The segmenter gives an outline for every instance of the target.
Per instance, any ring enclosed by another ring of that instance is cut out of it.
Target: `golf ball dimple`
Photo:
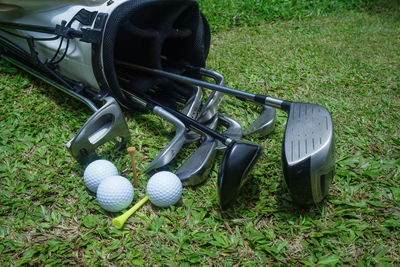
[[[146,190],[147,195],[151,203],[159,207],[168,207],[178,202],[181,197],[182,193],[182,184],[179,178],[173,173],[166,171],[162,171],[155,174],[149,179]]]
[[[98,187],[97,192],[97,198],[99,203],[102,208],[108,211],[112,212],[116,212],[120,211],[124,209],[130,205],[133,199],[134,195],[134,189],[131,183],[125,178],[121,176],[112,176],[103,180]]]
[[[86,168],[84,172],[84,182],[88,189],[92,192],[96,193],[99,185],[103,180],[111,176],[115,176],[118,175],[118,171],[114,164],[109,161],[105,160],[97,160],[92,162],[86,167]]]

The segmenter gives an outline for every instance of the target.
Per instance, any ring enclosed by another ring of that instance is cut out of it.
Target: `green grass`
[[[398,6],[386,11],[347,11],[301,20],[278,21],[257,26],[241,26],[214,35],[208,65],[224,74],[229,86],[255,93],[262,93],[290,100],[304,101],[322,104],[330,110],[334,121],[337,140],[336,175],[327,201],[307,210],[298,209],[292,202],[283,180],[280,158],[281,142],[286,120],[285,114],[279,110],[276,131],[267,139],[247,139],[263,145],[264,151],[234,209],[224,213],[219,210],[216,183],[219,158],[207,182],[195,188],[184,188],[181,205],[161,210],[146,203],[120,231],[112,227],[111,220],[116,215],[104,212],[98,205],[96,199],[87,192],[82,179],[83,169],[71,158],[64,145],[79,129],[91,114],[86,106],[24,73],[3,64],[0,76],[0,153],[0,265],[170,265],[175,266],[208,265],[221,266],[244,265],[321,265],[398,266],[400,262],[400,113],[400,14]],[[128,143],[138,148],[136,160],[141,171],[172,137],[171,126],[155,115],[131,113],[126,115],[132,136]],[[257,116],[253,106],[226,96],[220,110],[231,115],[246,125]],[[104,149],[103,156],[113,161],[122,174],[131,178],[127,153],[111,153]],[[139,188],[135,193],[135,203],[143,197],[148,176],[141,175]]]
[[[367,10],[378,7],[390,5],[396,1],[378,0],[249,0],[245,1],[229,0],[220,1],[210,0],[198,0],[201,9],[205,14],[211,25],[211,31],[216,32],[229,29],[235,26],[244,26],[242,25],[252,26],[259,25],[265,22],[270,22],[280,20],[300,19],[302,20],[331,13],[338,13],[353,9],[356,10]]]

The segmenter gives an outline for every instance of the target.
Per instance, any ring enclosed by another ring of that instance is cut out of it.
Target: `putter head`
[[[256,134],[260,137],[263,137],[268,135],[274,130],[275,126],[276,112],[275,108],[264,105],[262,105],[263,108],[262,112],[258,118],[251,124],[246,129],[243,134],[245,136]]]
[[[171,162],[178,153],[183,145],[185,141],[185,137],[186,129],[185,125],[178,119],[170,113],[160,107],[156,106],[153,110],[154,113],[171,122],[175,127],[175,136],[170,142],[157,156],[146,168],[144,171],[147,173],[151,171],[162,167],[166,165]]]
[[[333,123],[330,115],[327,109],[319,105],[304,103],[291,103],[283,142],[282,153],[283,166],[285,179],[294,200],[299,205],[308,205],[322,201],[328,193],[330,185],[334,176],[335,164],[335,145]]]
[[[96,149],[107,142],[113,140],[118,137],[121,137],[121,142],[115,150],[117,151],[125,146],[126,141],[130,136],[128,127],[119,105],[115,99],[111,97],[106,97],[105,99],[106,103],[90,117],[74,138],[69,141],[66,146],[73,157],[82,165],[86,164],[97,158]]]
[[[185,161],[175,173],[179,177],[181,181],[184,185],[191,185],[191,186],[200,184],[206,180],[211,169],[212,169],[217,150],[216,149],[216,143],[215,139],[205,134],[205,140],[201,144],[197,150]]]
[[[238,141],[235,141],[228,145],[224,153],[220,166],[218,176],[218,190],[220,199],[220,203],[222,210],[225,210],[232,206],[241,188],[247,180],[247,175],[255,164],[261,154],[262,149],[261,146],[255,144]]]

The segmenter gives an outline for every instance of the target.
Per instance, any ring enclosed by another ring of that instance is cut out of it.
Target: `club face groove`
[[[307,205],[320,202],[326,196],[333,177],[335,161],[334,154],[334,133],[332,119],[327,109],[319,105],[304,103],[292,103],[290,109],[283,142],[282,157],[284,168],[285,179],[288,186],[296,203],[302,205]]]

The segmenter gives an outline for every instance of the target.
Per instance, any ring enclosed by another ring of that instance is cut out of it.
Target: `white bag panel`
[[[37,0],[39,1],[31,0],[0,0],[0,12],[7,12],[18,9],[23,12],[39,11],[43,11],[57,9],[61,7],[69,5],[94,6],[98,6],[108,1],[109,0]]]
[[[26,13],[16,12],[18,14],[7,14],[0,12],[0,20],[17,23],[53,27],[60,23],[64,20],[68,22],[83,8],[89,11],[96,11],[109,14],[117,7],[121,4],[130,0],[124,0],[116,1],[111,5],[104,4],[105,0],[97,1],[85,0],[87,1],[72,1],[75,2],[83,2],[91,4],[91,6],[77,5],[71,5],[70,1],[59,1],[51,6],[59,8],[52,8],[47,10],[43,9],[36,9],[35,12]],[[72,39],[70,42],[67,55],[59,64],[59,69],[61,73],[75,80],[85,82],[95,89],[99,91],[99,86],[93,72],[92,63],[92,44],[79,41],[79,39]],[[58,48],[60,40],[53,41],[35,41],[35,45],[41,61],[52,58]],[[27,52],[29,52],[29,47],[26,40],[10,36],[6,33],[0,32],[0,34],[12,40]],[[22,4],[30,2],[29,7],[45,2],[49,7],[52,1],[8,0],[0,0],[0,2],[10,2]],[[51,35],[37,32],[29,32],[20,30],[16,30],[19,34],[26,35],[28,34],[38,38],[51,37]],[[72,24],[72,28],[79,29],[82,25],[76,21]],[[66,42],[65,40],[59,55],[62,56]],[[100,6],[93,6],[93,4],[103,4]]]

